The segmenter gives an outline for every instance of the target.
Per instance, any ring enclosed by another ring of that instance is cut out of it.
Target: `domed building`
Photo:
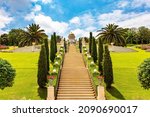
[[[76,42],[74,33],[71,32],[68,36],[69,42],[72,44]]]

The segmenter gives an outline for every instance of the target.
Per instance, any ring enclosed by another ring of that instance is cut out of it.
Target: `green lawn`
[[[150,91],[146,90],[143,89],[140,84],[137,77],[137,68],[141,63],[145,59],[150,57],[150,53],[145,51],[139,50],[139,52],[123,53],[111,53],[112,61],[113,62],[114,80],[113,88],[110,90],[106,92],[107,99],[124,99],[131,100],[136,99],[134,100],[146,99],[150,99]]]
[[[39,53],[35,52],[37,53],[0,53],[0,58],[2,58],[8,60],[16,70],[16,75],[13,87],[8,87],[3,90],[0,90],[0,99],[35,99],[44,99],[46,96],[46,90],[40,89],[38,88],[37,81],[37,66]]]

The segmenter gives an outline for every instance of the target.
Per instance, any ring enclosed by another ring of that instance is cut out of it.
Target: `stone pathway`
[[[64,61],[64,63],[61,74],[58,91],[57,96],[57,100],[94,100],[96,99],[94,90],[93,90],[90,78],[89,77],[88,72],[84,64],[83,57],[82,59],[82,54],[76,51],[76,47],[75,46],[71,44],[69,49],[69,53],[66,53]]]

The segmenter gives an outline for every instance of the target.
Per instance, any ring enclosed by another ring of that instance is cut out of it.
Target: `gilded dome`
[[[75,37],[74,33],[71,32],[68,36],[69,39],[75,39]]]

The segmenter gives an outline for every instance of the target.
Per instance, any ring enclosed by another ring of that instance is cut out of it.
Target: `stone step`
[[[76,100],[77,99],[81,100],[79,99],[88,100],[86,99],[96,100],[96,97],[94,96],[85,96],[87,97],[83,96],[74,97],[70,96],[62,97],[63,96],[59,96],[56,98],[61,100],[65,99],[70,100],[71,99]]]
[[[64,97],[68,97],[68,96],[72,97],[76,97],[85,96],[85,97],[89,96],[93,96],[94,97],[96,95],[92,94],[68,94],[62,93],[64,94],[59,94],[56,96]]]

